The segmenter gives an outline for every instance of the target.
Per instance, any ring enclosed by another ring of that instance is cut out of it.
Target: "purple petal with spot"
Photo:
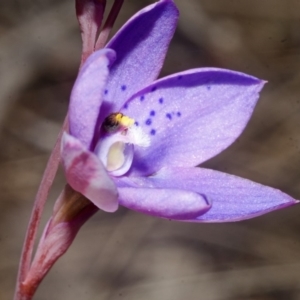
[[[152,143],[148,148],[136,147],[134,160],[131,173],[137,175],[148,175],[159,170],[163,166],[172,166],[187,167],[194,166],[216,155],[230,145],[240,135],[247,123],[252,113],[264,83],[256,78],[241,73],[220,69],[209,68],[205,69],[195,69],[173,75],[159,80],[135,95],[132,100],[128,102],[121,112],[135,119],[137,122],[150,137]]]
[[[110,213],[116,211],[118,207],[118,203],[117,199],[118,195],[117,189],[114,183],[107,173],[102,163],[96,155],[85,148],[79,140],[64,132],[61,148],[61,153],[62,161],[65,171],[67,181],[74,190],[79,192],[95,204],[99,208]]]
[[[176,189],[155,188],[131,187],[118,187],[119,195],[119,203],[125,207],[147,214],[164,218],[180,220],[189,220],[205,213],[211,207],[207,198],[203,195],[191,191]]]
[[[276,189],[259,184],[252,181],[228,174],[213,170],[201,168],[177,168],[163,168],[154,176],[147,178],[139,177],[125,178],[121,179],[116,183],[120,186],[129,185],[146,188],[146,187],[170,189],[176,188],[201,194],[206,196],[211,201],[212,205],[210,209],[204,214],[190,220],[194,222],[225,222],[238,221],[255,217],[269,212],[296,204],[298,202],[286,194]]]
[[[103,95],[108,75],[108,67],[110,63],[112,63],[115,58],[115,52],[109,49],[105,49],[96,52],[89,57],[79,72],[77,79],[72,90],[70,101],[69,114],[70,134],[79,139],[84,146],[90,148],[94,137],[96,124],[103,99]]]
[[[101,110],[101,114],[104,116],[111,112],[117,112],[128,98],[141,89],[155,80],[159,74],[171,39],[174,33],[176,27],[178,16],[178,11],[173,1],[167,0],[162,0],[141,10],[126,23],[111,40],[106,47],[115,50],[117,54],[117,58],[110,70],[110,74],[105,97],[105,101],[108,105]]]

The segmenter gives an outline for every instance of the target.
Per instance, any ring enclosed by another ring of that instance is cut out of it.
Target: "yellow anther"
[[[118,132],[116,131],[127,129],[133,125],[135,121],[131,118],[122,114],[123,113],[112,113],[105,119],[102,126],[107,132],[111,133]]]
[[[120,122],[121,125],[127,128],[133,125],[135,121],[133,121],[135,120],[129,117],[128,116],[122,115]]]
[[[111,114],[110,116],[115,119],[116,122],[120,123],[122,119],[123,115],[122,113],[113,113],[115,114]]]

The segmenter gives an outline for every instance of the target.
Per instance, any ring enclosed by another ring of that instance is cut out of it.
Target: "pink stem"
[[[25,290],[22,284],[24,281],[30,269],[34,244],[36,238],[38,226],[39,226],[41,217],[48,195],[56,174],[60,160],[60,148],[61,138],[64,131],[68,131],[68,115],[66,115],[65,119],[52,152],[48,161],[37,193],[35,199],[32,212],[25,237],[20,260],[14,300],[31,300],[38,285],[37,283],[30,288]],[[124,0],[115,0],[115,1],[103,29],[98,38],[95,48],[97,50],[104,47],[105,43],[106,43],[112,27],[122,6]],[[89,34],[83,42],[83,48],[80,67],[81,67],[90,53],[92,37],[94,37]],[[99,4],[105,7],[105,1],[99,0]],[[100,12],[100,17],[98,20],[102,17]]]
[[[61,139],[63,132],[67,130],[68,126],[68,116],[66,116],[62,127],[59,133],[58,138],[56,142],[53,150],[48,161],[37,193],[35,199],[32,212],[28,226],[22,251],[20,261],[18,273],[17,283],[14,300],[20,300],[31,299],[26,297],[26,295],[21,295],[21,287],[22,283],[25,279],[30,267],[32,256],[33,249],[38,227],[40,222],[41,217],[47,198],[58,168],[60,160],[60,145]]]
[[[82,39],[82,53],[81,62],[83,63],[93,52],[96,39],[99,29],[101,25],[106,4],[106,0],[75,0],[76,12],[77,17],[80,27]]]
[[[21,295],[20,299],[25,300],[30,300],[36,292],[36,290],[43,279],[55,263],[69,248],[82,225],[93,215],[98,211],[98,208],[80,194],[76,192],[67,185],[59,197],[59,200],[62,204],[62,214],[54,215],[52,217],[47,224],[35,254],[35,256],[25,280],[21,285]]]
[[[115,0],[111,10],[107,19],[102,30],[101,31],[99,36],[95,45],[95,50],[98,50],[104,47],[107,41],[111,30],[119,13],[124,1],[125,0]]]

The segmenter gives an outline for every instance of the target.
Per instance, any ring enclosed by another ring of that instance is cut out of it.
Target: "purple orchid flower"
[[[216,155],[232,144],[244,129],[254,109],[264,82],[248,75],[228,70],[213,68],[193,69],[175,74],[156,80],[161,69],[169,43],[174,33],[178,17],[178,11],[172,0],[162,0],[143,9],[130,19],[112,39],[105,49],[95,52],[82,67],[72,91],[69,114],[70,134],[65,133],[62,143],[62,159],[68,183],[75,190],[81,193],[102,210],[112,212],[118,208],[118,204],[151,215],[171,219],[200,222],[221,222],[242,220],[295,204],[297,201],[278,190],[232,175],[196,166]]]

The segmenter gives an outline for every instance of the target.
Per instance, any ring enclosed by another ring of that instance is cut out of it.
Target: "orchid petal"
[[[205,213],[211,207],[208,199],[203,195],[189,191],[174,189],[157,188],[118,187],[119,195],[119,200],[120,204],[130,209],[154,216],[171,219],[182,220],[194,218]]]
[[[155,82],[135,95],[132,100],[127,102],[121,112],[136,120],[136,122],[151,139],[151,145],[147,148],[136,147],[135,160],[132,169],[132,174],[144,174],[148,175],[159,170],[163,166],[172,166],[189,167],[197,165],[219,153],[230,145],[241,133],[245,127],[252,113],[264,83],[256,78],[240,73],[222,69],[206,68],[191,70],[173,75],[162,79]]]
[[[79,73],[71,94],[70,103],[69,114],[70,132],[74,137],[78,138],[85,147],[90,148],[94,137],[98,116],[103,99],[103,95],[109,71],[108,68],[109,64],[115,59],[115,52],[109,49],[105,49],[96,52],[89,57]]]
[[[293,205],[299,202],[286,194],[276,189],[256,183],[252,181],[228,174],[213,170],[201,168],[175,168],[163,168],[154,176],[147,178],[126,178],[128,184],[134,185],[138,187],[152,186],[154,188],[175,188],[203,194],[211,200],[212,206],[210,210],[206,213],[190,220],[194,222],[227,222],[238,221],[251,218],[279,209]],[[122,182],[116,184],[123,186]]]
[[[173,1],[167,0],[163,0],[148,6],[137,13],[124,25],[108,44],[107,47],[115,50],[118,56],[110,70],[110,74],[106,91],[105,99],[110,105],[102,111],[103,117],[109,113],[118,111],[128,98],[141,89],[155,80],[159,74],[171,39],[174,33],[176,27],[178,16],[178,11]]]
[[[66,133],[64,133],[62,140],[61,152],[62,160],[67,180],[71,187],[82,194],[92,202],[99,208],[110,213],[116,211],[118,207],[117,194],[117,189],[111,178],[108,175],[102,163],[96,155],[86,149],[79,140]]]

